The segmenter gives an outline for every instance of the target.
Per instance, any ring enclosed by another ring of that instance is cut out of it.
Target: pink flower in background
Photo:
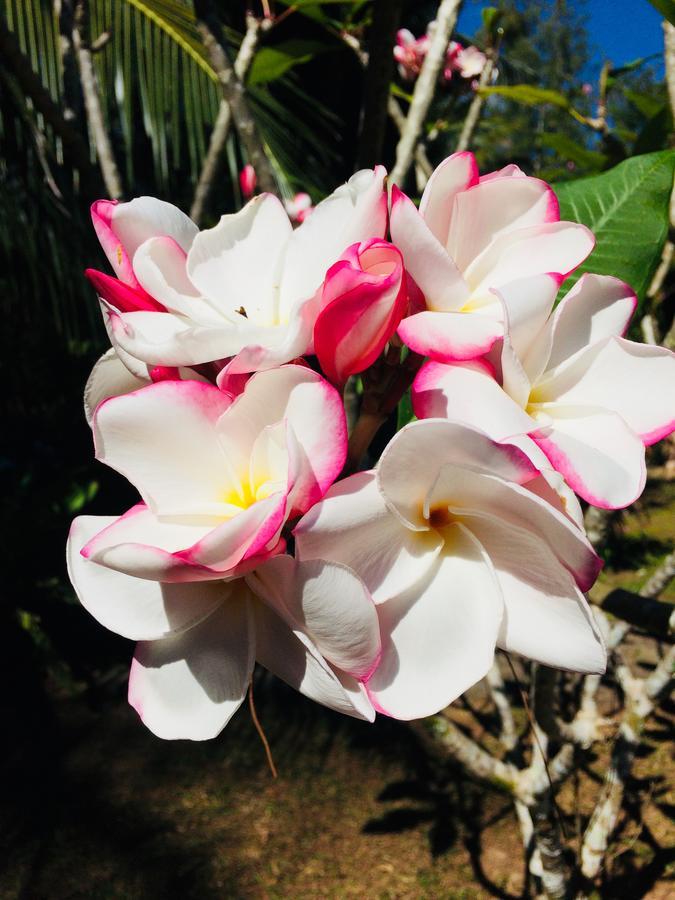
[[[428,49],[429,41],[429,35],[417,38],[407,29],[400,29],[397,33],[397,43],[393,51],[394,57],[398,64],[398,70],[402,79],[409,81],[414,80],[419,73]]]
[[[253,196],[257,182],[257,177],[254,169],[251,164],[247,164],[241,171],[239,176],[240,186],[243,197],[247,200]]]
[[[317,318],[314,330],[314,348],[324,373],[334,384],[342,386],[350,375],[360,372],[372,365],[394,333],[405,311],[408,301],[401,254],[392,244],[379,238],[349,247],[342,258],[328,271],[322,293],[322,309]]]
[[[467,422],[500,440],[527,433],[576,493],[588,502],[607,509],[628,506],[642,493],[646,476],[644,448],[675,431],[675,356],[665,348],[628,341],[623,338],[637,303],[634,292],[623,282],[608,276],[584,274],[551,315],[556,292],[542,281],[539,293],[524,306],[520,287],[516,284],[501,289],[508,329],[498,361],[499,374],[484,361],[450,364],[428,363],[420,371],[413,387],[413,407],[418,417],[447,416]]]
[[[375,715],[358,681],[372,671],[379,655],[379,634],[370,596],[357,577],[340,566],[317,564],[299,567],[288,557],[271,560],[286,548],[281,532],[288,518],[304,513],[325,491],[343,468],[346,450],[346,423],[338,392],[307,367],[287,366],[254,375],[235,401],[214,386],[193,381],[163,381],[99,404],[93,422],[97,458],[126,476],[138,489],[143,500],[120,517],[81,517],[74,521],[68,543],[69,573],[82,603],[104,626],[139,641],[130,679],[130,700],[151,730],[163,737],[210,738],[224,726],[245,695],[255,658],[316,700],[368,719]],[[330,588],[339,596],[340,606],[331,613]],[[266,608],[254,599],[263,596]]]
[[[284,201],[284,206],[291,220],[294,222],[302,223],[311,213],[314,209],[310,195],[305,192],[299,192],[294,195],[293,199]]]
[[[347,565],[362,578],[377,604],[382,640],[382,661],[365,683],[375,709],[396,718],[413,719],[438,712],[488,673],[497,645],[548,665],[586,672],[603,672],[607,660],[604,646],[584,595],[596,578],[601,563],[579,527],[527,487],[540,473],[516,447],[498,444],[472,428],[440,419],[410,423],[387,446],[375,471],[358,473],[334,485],[300,522],[295,530],[297,558],[331,560]]]
[[[583,225],[560,220],[557,198],[546,182],[524,175],[516,165],[480,177],[473,153],[456,153],[436,168],[425,188],[418,211],[410,199],[397,188],[393,188],[390,227],[392,240],[402,253],[406,269],[424,295],[427,308],[404,319],[398,329],[399,336],[413,351],[443,361],[470,359],[486,354],[504,331],[504,310],[495,290],[507,290],[515,296],[524,315],[541,294],[554,295],[563,279],[585,259],[595,245],[592,233]]]
[[[475,78],[481,74],[485,66],[487,59],[486,55],[472,44],[465,48],[461,47],[454,57],[454,67],[464,79],[471,79]]]
[[[327,271],[351,243],[385,235],[387,216],[383,166],[360,171],[318,205],[299,227],[294,230],[280,201],[269,193],[257,196],[237,213],[223,216],[215,227],[200,232],[190,219],[170,204],[151,198],[139,198],[125,204],[99,200],[91,209],[95,228],[117,278],[89,270],[87,274],[100,296],[107,330],[120,360],[138,377],[147,377],[149,367],[184,367],[228,360],[228,374],[245,373],[285,363],[309,351],[323,281]]]

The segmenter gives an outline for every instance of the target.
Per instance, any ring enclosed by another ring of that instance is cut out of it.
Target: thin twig
[[[190,214],[193,221],[199,225],[203,217],[210,195],[217,180],[219,167],[230,130],[232,119],[230,103],[222,98],[196,188]],[[261,31],[266,30],[273,24],[271,19],[260,20],[249,14],[246,20],[246,32],[240,46],[234,65],[234,71],[238,79],[243,82],[253,60],[259,41]]]
[[[429,47],[416,82],[406,120],[396,151],[396,160],[390,179],[392,184],[402,184],[412,162],[415,149],[422,131],[428,110],[432,101],[450,37],[456,22],[462,0],[441,0],[437,12],[433,34]]]
[[[227,52],[227,47],[219,20],[212,0],[195,0],[194,6],[197,19],[196,24],[211,64],[218,78],[224,100],[229,104],[234,125],[245,150],[248,161],[255,170],[258,184],[263,191],[278,194],[274,171],[265,151],[264,144],[250,109],[243,84],[236,74]]]
[[[89,21],[89,0],[77,0],[74,11],[73,26],[73,45],[78,64],[88,126],[91,138],[95,147],[102,176],[109,196],[114,199],[120,198],[123,194],[122,182],[115,158],[109,134],[105,123],[88,35]]]
[[[268,764],[273,778],[278,779],[278,773],[273,758],[270,746],[257,715],[254,701],[253,688],[253,674],[250,681],[248,694],[251,717],[265,750]]]
[[[485,99],[480,90],[491,83],[494,70],[497,51],[495,47],[489,54],[480,77],[478,87],[467,112],[456,147],[456,152],[466,151],[470,145],[484,105]]]

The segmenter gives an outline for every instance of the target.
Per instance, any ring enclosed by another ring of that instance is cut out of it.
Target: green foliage
[[[497,95],[531,107],[536,107],[549,104],[565,110],[574,117],[583,121],[583,117],[574,109],[568,97],[558,91],[526,84],[519,85],[483,87],[479,92],[485,96]]]
[[[583,170],[595,171],[599,172],[605,168],[608,158],[605,154],[591,149],[577,142],[567,135],[558,133],[544,133],[540,138],[542,145],[555,151],[561,158],[570,160]]]
[[[317,54],[323,52],[327,49],[325,45],[316,41],[298,40],[290,40],[271,47],[263,47],[256,54],[250,69],[248,79],[248,85],[257,85],[270,82],[279,78],[295,66],[311,61]]]
[[[642,301],[659,261],[669,226],[669,204],[675,168],[675,151],[662,151],[626,160],[608,172],[556,186],[561,209],[561,217],[585,224],[595,233],[597,245],[586,261],[564,284],[567,291],[584,271],[613,275],[629,283]]]

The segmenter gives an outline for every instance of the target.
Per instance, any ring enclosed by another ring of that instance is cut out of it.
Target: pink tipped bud
[[[401,254],[393,244],[379,238],[352,245],[347,249],[339,261],[328,270],[322,290],[322,309],[317,318],[314,330],[314,345],[316,354],[326,376],[336,385],[343,385],[349,376],[365,370],[377,359],[394,333],[406,309],[408,299],[405,275]]]

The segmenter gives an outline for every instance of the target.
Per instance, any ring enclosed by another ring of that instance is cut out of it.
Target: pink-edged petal
[[[474,155],[469,152],[459,152],[448,157],[437,166],[428,181],[421,199],[419,210],[430,230],[443,247],[447,246],[451,220],[455,215],[455,199],[478,182],[479,178],[478,168]]]
[[[287,249],[280,292],[280,314],[287,317],[299,301],[312,297],[322,284],[327,271],[350,245],[373,238],[384,238],[387,219],[387,199],[384,190],[385,169],[380,165],[372,169],[365,169],[358,172],[314,208],[312,212],[293,233]]]
[[[129,702],[149,730],[159,737],[166,739],[206,740],[219,734],[242,703],[248,689],[255,660],[255,639],[252,612],[247,594],[233,591],[213,614],[186,632],[156,641],[142,641],[137,646],[129,677]]]
[[[549,546],[560,562],[573,576],[581,590],[588,590],[594,583],[602,564],[583,532],[566,516],[523,486],[484,473],[446,464],[440,471],[438,477],[426,496],[424,505],[429,512],[450,510],[450,515],[464,517],[487,514],[502,520],[505,526],[510,524],[528,530]]]
[[[637,298],[630,286],[616,278],[585,272],[556,308],[551,324],[552,334],[552,346],[547,368],[552,369],[582,349],[605,338],[624,335],[637,305]]]
[[[116,309],[122,312],[144,311],[157,312],[166,312],[166,307],[151,296],[139,285],[133,286],[127,285],[124,281],[93,269],[85,269],[85,275],[96,291],[98,296]]]
[[[491,516],[472,517],[466,524],[485,549],[494,568],[504,601],[505,613],[498,641],[500,647],[552,667],[581,672],[605,672],[606,653],[602,638],[588,604],[572,578],[545,543],[529,531]]]
[[[270,194],[261,194],[250,201],[237,213],[222,216],[218,224],[210,229],[200,232],[194,241],[187,260],[187,274],[199,292],[228,313],[233,313],[243,307],[249,319],[259,324],[273,324],[276,320],[277,289],[280,281],[285,252],[292,230],[288,216],[278,198]]]
[[[424,517],[423,502],[434,484],[442,467],[449,463],[459,468],[464,466],[522,484],[537,476],[539,472],[521,450],[511,445],[496,443],[484,433],[461,423],[436,419],[425,419],[407,425],[395,435],[382,454],[376,470],[378,486],[389,508],[410,528],[425,531],[430,526]]]
[[[105,627],[122,636],[134,640],[154,640],[187,630],[211,614],[227,595],[228,590],[222,582],[208,582],[184,584],[164,584],[122,574],[84,557],[80,552],[96,535],[116,521],[114,517],[83,516],[74,520],[68,537],[67,552],[68,573],[78,598],[87,611]]]
[[[616,337],[612,337],[582,351],[550,373],[546,373],[537,386],[536,399],[542,402],[553,402],[565,405],[579,404],[604,408],[618,414],[647,445],[654,443],[672,432],[675,427],[675,354],[665,348],[637,343]]]
[[[416,584],[425,577],[437,558],[442,546],[442,540],[436,532],[416,533],[409,530],[388,510],[378,489],[374,472],[363,472],[349,477],[333,485],[321,502],[314,505],[298,524],[295,530],[297,556],[300,560],[319,559],[331,560],[348,566],[362,579],[376,602],[380,603]]]
[[[409,198],[394,185],[392,192],[390,228],[393,243],[397,246],[403,255],[405,267],[424,295],[428,307],[433,310],[450,311],[458,310],[469,296],[469,289],[460,272],[444,247],[432,233],[425,221]]]
[[[503,615],[503,602],[489,559],[480,545],[466,529],[457,524],[445,529],[446,547],[436,566],[425,582],[378,606],[383,645],[381,662],[366,685],[377,711],[396,718],[410,720],[433,714],[444,708],[485,675],[493,662],[495,647]]]
[[[123,396],[110,399],[99,407],[94,418],[96,457],[128,478],[154,510],[168,515],[197,510],[202,514],[218,514],[231,481],[226,459],[217,438],[216,423],[231,404],[231,399],[214,386],[194,381],[164,381]]]
[[[515,444],[532,462],[541,474],[527,483],[525,487],[565,515],[580,529],[584,531],[584,518],[582,508],[577,496],[558,471],[553,468],[548,458],[537,444],[527,435],[519,435],[508,438],[508,443]]]
[[[299,562],[289,556],[277,556],[262,565],[247,577],[248,585],[260,597],[295,631],[304,633],[328,662],[359,680],[367,677],[378,662],[381,648],[377,615],[373,602],[364,584],[351,569],[343,565],[318,559]]]
[[[501,234],[473,261],[464,274],[473,294],[480,298],[494,288],[498,288],[512,281],[544,273],[560,276],[561,280],[583,262],[593,249],[595,241],[589,229],[582,225],[568,222],[552,222],[547,224],[532,226]]]
[[[506,327],[512,348],[521,361],[525,360],[534,343],[539,341],[539,336],[545,326],[552,309],[560,284],[560,278],[551,274],[546,273],[512,281],[501,287],[497,293],[504,306]]]
[[[397,332],[402,341],[415,352],[441,361],[468,360],[474,359],[488,353],[494,344],[503,334],[504,327],[502,322],[490,316],[460,312],[439,312],[426,310],[404,318],[398,326]]]
[[[501,440],[512,435],[523,434],[538,426],[505,392],[494,379],[491,368],[481,359],[460,364],[446,364],[432,361],[425,364],[420,370],[412,386],[411,397],[414,412],[418,419],[429,418],[449,418],[480,429],[494,439]]]
[[[375,717],[375,711],[367,696],[364,686],[356,679],[331,667],[306,635],[299,631],[293,631],[284,620],[265,603],[258,601],[253,604],[255,619],[257,660],[264,667],[302,694],[327,707],[350,716],[372,722]]]
[[[469,266],[495,239],[519,229],[559,221],[559,207],[555,194],[545,182],[531,177],[514,178],[506,177],[477,183],[456,195],[451,225],[445,244],[450,255],[462,271],[466,270]]]
[[[224,323],[223,315],[204,299],[188,278],[186,268],[187,254],[174,239],[163,236],[150,239],[142,244],[137,251],[133,261],[135,273],[142,287],[169,311],[184,316],[192,322],[205,325],[214,324],[222,327]],[[235,320],[237,316],[233,314],[231,319]]]
[[[592,407],[552,405],[548,411],[552,414],[549,425],[530,435],[549,458],[552,466],[560,472],[573,490],[589,503],[598,507],[611,509],[627,507],[639,497],[645,487],[646,473],[643,443],[618,414],[609,411]]]
[[[524,368],[513,348],[509,336],[504,336],[500,357],[501,381],[503,389],[514,401],[520,408],[527,408],[532,390],[532,385]]]
[[[294,484],[292,500],[294,509],[304,512],[312,503],[319,499],[339,474],[345,462],[347,438],[345,414],[341,399],[336,390],[316,373],[304,366],[288,365],[276,369],[256,373],[247,383],[245,391],[235,401],[219,424],[219,430],[233,434],[257,435],[264,426],[285,419],[296,437],[299,460],[299,472]]]
[[[131,373],[119,358],[114,348],[110,348],[94,365],[85,386],[84,395],[84,404],[87,421],[91,426],[94,412],[100,403],[112,397],[128,394],[150,384],[150,378],[142,379]]]

